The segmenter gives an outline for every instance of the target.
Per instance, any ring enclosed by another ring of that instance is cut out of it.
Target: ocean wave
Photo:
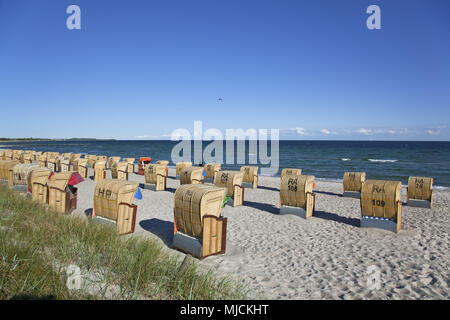
[[[341,158],[342,161],[349,161],[352,159],[348,158]]]
[[[397,160],[381,159],[368,159],[368,161],[373,162],[388,163],[393,163],[399,161]]]

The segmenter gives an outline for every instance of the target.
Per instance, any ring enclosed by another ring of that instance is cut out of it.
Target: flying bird
[[[222,102],[224,100],[222,98],[218,98],[217,100],[218,102]]]

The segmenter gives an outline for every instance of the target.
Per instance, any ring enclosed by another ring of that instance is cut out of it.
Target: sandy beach
[[[359,227],[360,207],[359,200],[341,197],[342,183],[320,180],[316,181],[316,204],[314,216],[306,220],[293,215],[279,216],[279,177],[260,177],[259,189],[246,189],[244,206],[222,208],[222,215],[228,218],[226,254],[208,257],[198,262],[207,269],[211,268],[220,274],[227,274],[248,285],[251,298],[274,299],[448,299],[450,278],[449,264],[450,190],[435,189],[433,210],[403,206],[403,227],[399,234],[375,229],[363,229]],[[175,170],[170,168],[166,191],[157,192],[141,189],[143,200],[134,200],[138,207],[135,235],[156,238],[173,254],[184,256],[184,254],[171,248],[173,233],[173,194],[180,183],[175,178]],[[95,184],[90,178],[79,184],[78,207],[73,214],[85,216],[92,209]],[[380,269],[381,288],[370,290],[366,281],[370,275],[367,271],[372,264]],[[130,173],[129,179],[143,183],[145,177]],[[402,201],[406,201],[406,189],[402,188]],[[107,178],[111,175],[108,169]]]

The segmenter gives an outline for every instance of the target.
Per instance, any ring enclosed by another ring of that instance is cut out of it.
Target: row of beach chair
[[[140,158],[138,166],[134,164],[135,158],[127,158],[86,155],[83,159],[80,154],[45,152],[30,152],[14,150],[7,150],[0,153],[0,180],[7,181],[10,187],[30,193],[33,201],[48,205],[52,209],[58,212],[69,213],[76,209],[77,189],[74,185],[80,181],[78,177],[87,178],[89,166],[94,169],[94,180],[96,184],[94,195],[93,215],[96,221],[115,223],[119,234],[133,233],[135,228],[137,208],[133,201],[139,187],[155,191],[166,191],[169,161],[163,160],[152,163],[149,157]],[[236,206],[244,205],[244,188],[258,189],[258,166],[242,166],[239,171],[221,170],[221,164],[207,164],[203,166],[194,166],[189,162],[176,163],[176,178],[181,182],[174,195],[174,232],[173,247],[200,258],[225,252],[227,219],[221,216],[221,210],[225,205]],[[343,196],[361,199],[361,227],[372,227],[385,229],[397,232],[401,229],[402,205],[400,199],[401,181],[367,180],[365,172],[345,172],[343,182]],[[315,176],[301,174],[303,169],[295,168],[282,169],[280,184],[280,214],[292,214],[308,219],[314,215],[315,203]],[[417,177],[408,177],[407,205],[432,208],[432,178]],[[144,175],[144,184],[128,180],[129,172]],[[106,179],[106,171],[109,167],[112,179]]]

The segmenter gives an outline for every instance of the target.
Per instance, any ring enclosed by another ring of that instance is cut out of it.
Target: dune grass
[[[246,299],[247,290],[232,278],[220,276],[211,271],[201,271],[195,260],[180,272],[181,259],[166,252],[157,241],[136,236],[119,237],[114,227],[93,223],[81,217],[59,214],[48,210],[42,206],[34,203],[22,194],[14,192],[4,185],[0,185],[0,299],[28,298],[43,299]],[[82,283],[80,289],[69,289],[66,284],[69,277],[66,270],[69,265],[80,267]]]

